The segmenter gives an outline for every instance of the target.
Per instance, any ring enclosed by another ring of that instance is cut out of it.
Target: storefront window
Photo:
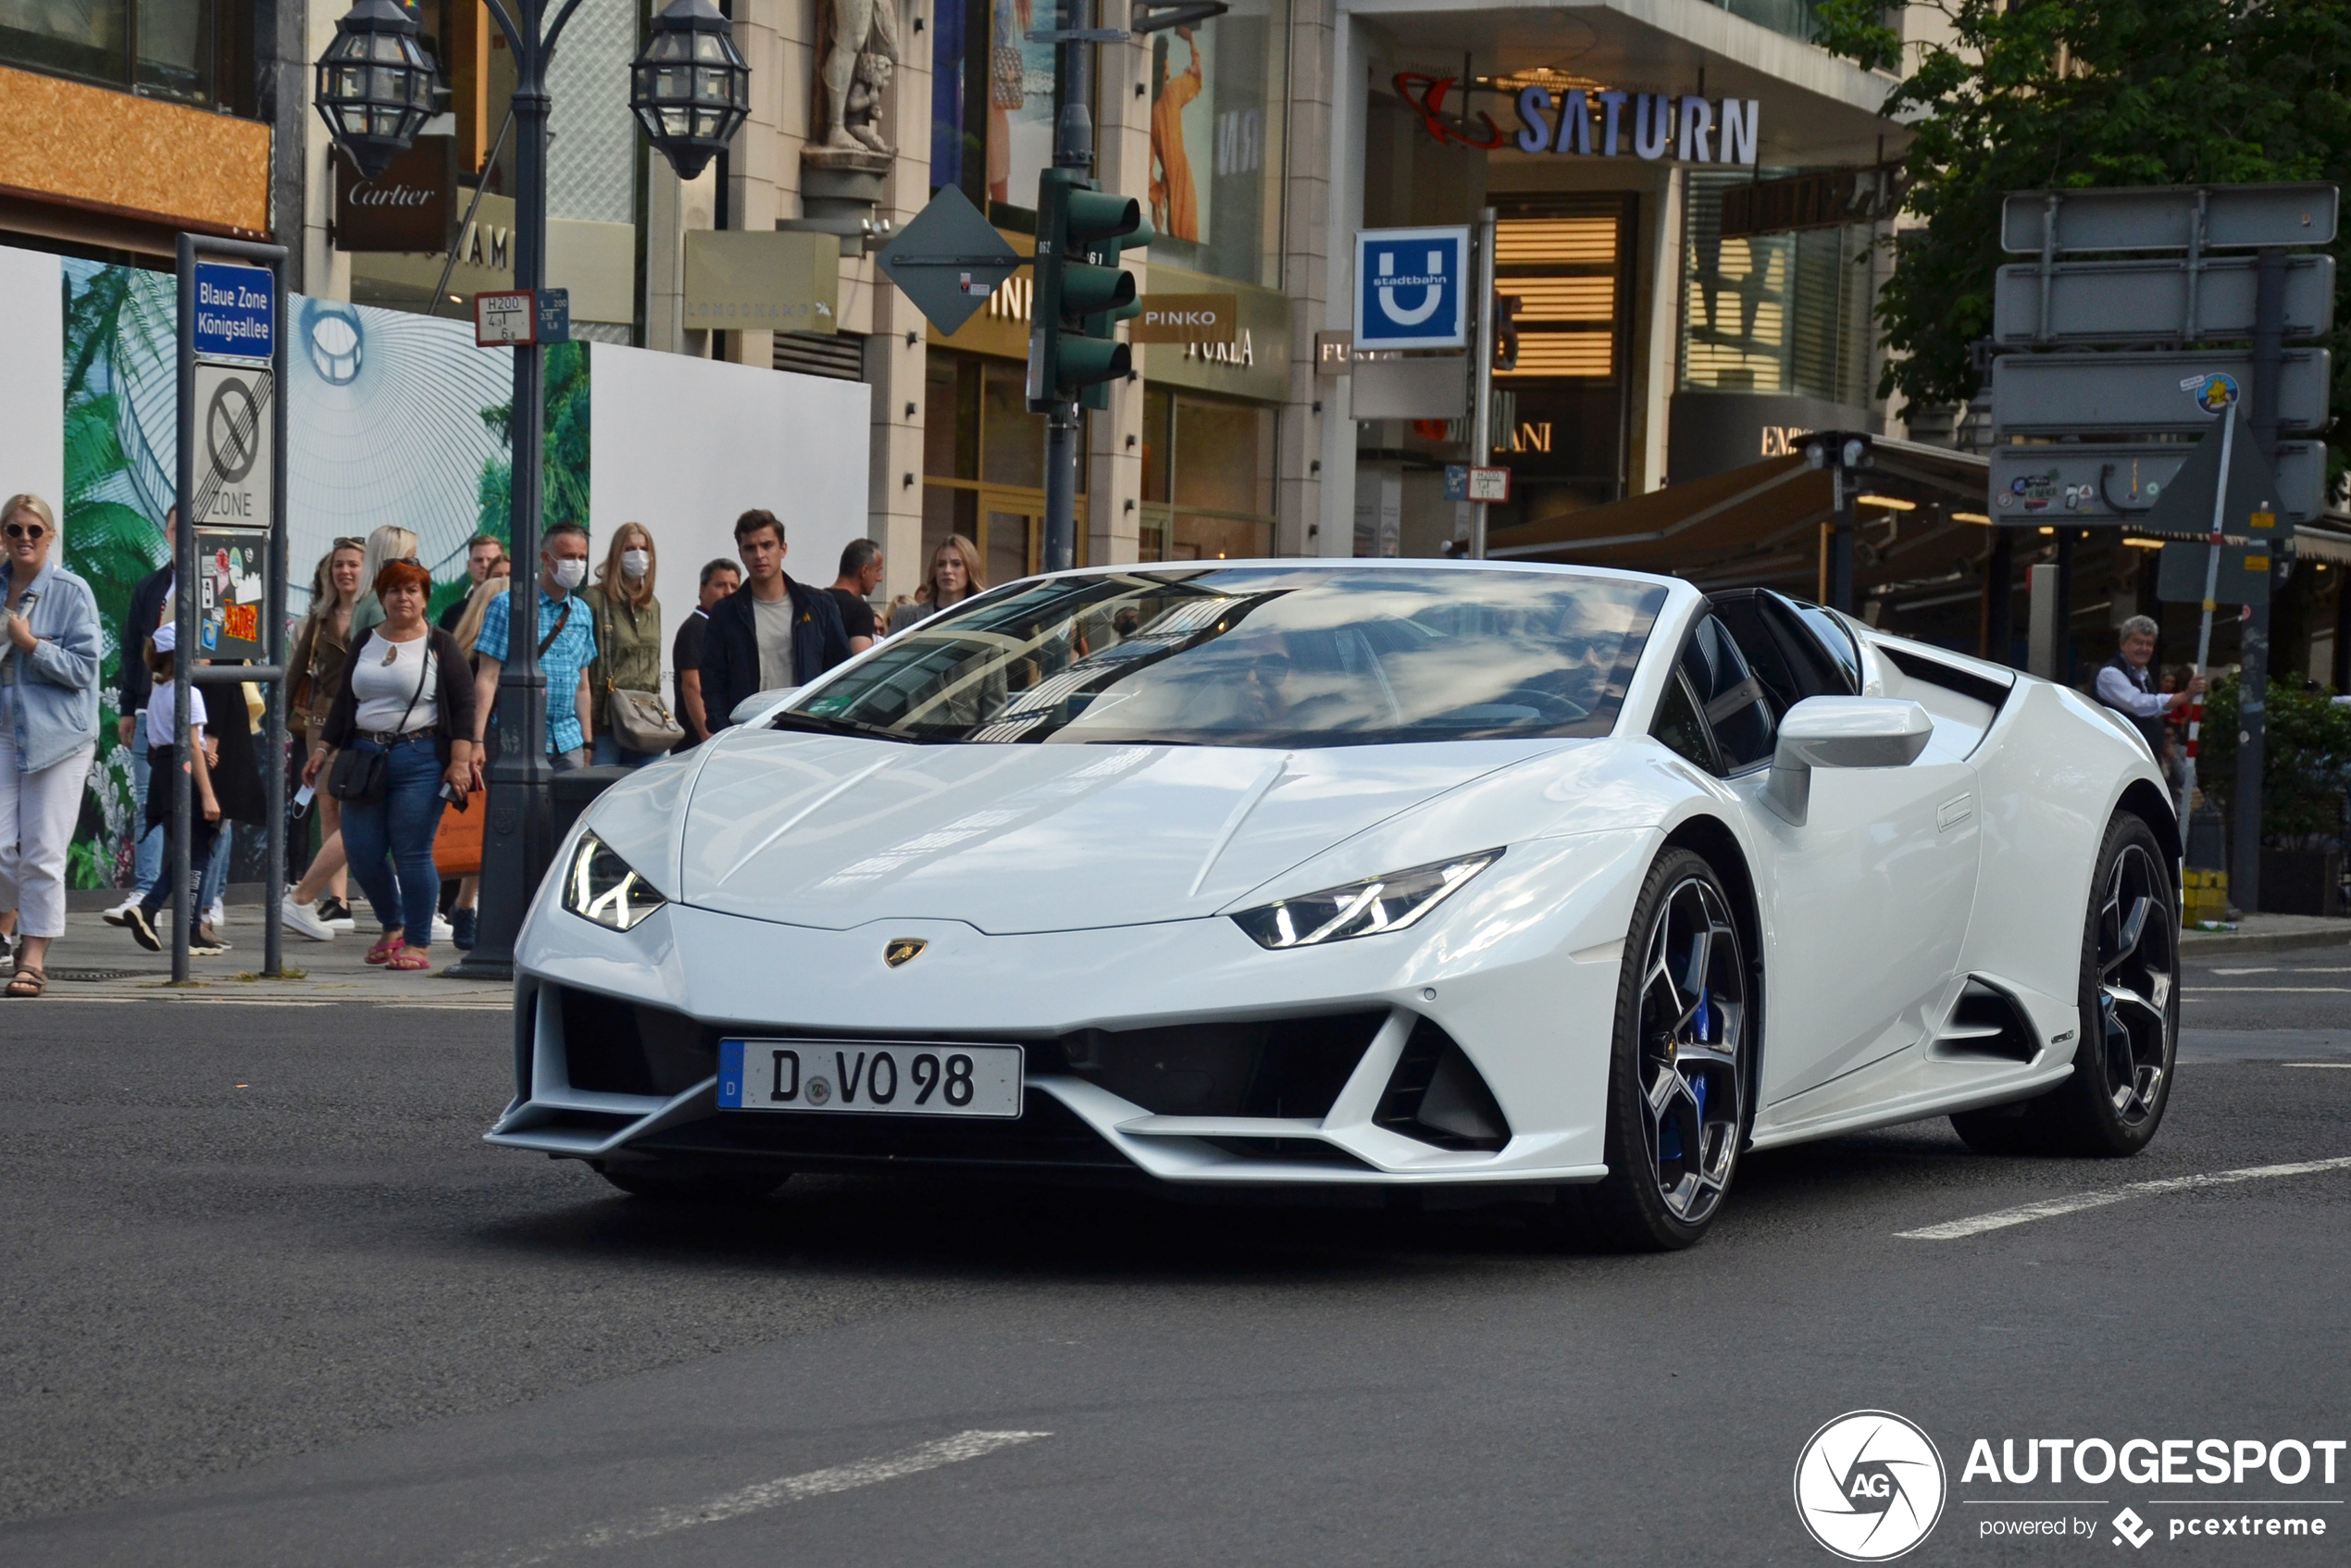
[[[220,57],[230,40],[221,38],[217,0],[0,0],[0,63],[139,90],[155,96],[208,105],[218,102],[219,87],[234,76],[222,70]]]
[[[1039,568],[1042,537],[1045,420],[1026,407],[1024,366],[1014,362],[932,349],[927,360],[925,430],[924,558],[952,532],[971,540],[980,549],[989,584],[1012,580]],[[1084,471],[1081,465],[1079,515],[1083,538]]]
[[[1142,508],[1138,552],[1143,560],[1243,559],[1272,554],[1276,424],[1274,409],[1146,388]]]
[[[1856,407],[1868,403],[1872,229],[1861,225],[1734,237],[1722,235],[1723,190],[1744,177],[1691,172],[1687,176],[1687,279],[1680,387],[1690,390],[1802,395]]]
[[[1287,0],[1238,0],[1230,12],[1201,23],[1152,34],[1150,209],[1154,234],[1151,257],[1188,269],[1268,287],[1279,287],[1281,180],[1287,59]]]

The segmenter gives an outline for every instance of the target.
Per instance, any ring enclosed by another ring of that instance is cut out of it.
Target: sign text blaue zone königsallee
[[[267,360],[273,355],[275,342],[275,292],[273,274],[262,268],[200,260],[195,266],[195,307],[191,344],[198,356]]]

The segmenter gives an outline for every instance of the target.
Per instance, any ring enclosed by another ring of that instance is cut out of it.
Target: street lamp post
[[[470,978],[508,978],[523,915],[553,853],[552,771],[546,753],[546,680],[538,657],[537,576],[541,545],[544,376],[543,349],[534,342],[515,347],[511,433],[509,641],[501,668],[498,703],[508,744],[490,765],[477,946],[450,973]],[[730,140],[748,116],[748,69],[732,42],[730,23],[711,0],[674,0],[652,23],[649,41],[632,70],[631,107],[655,146],[690,180]],[[339,143],[364,172],[378,172],[410,143],[432,105],[433,73],[416,43],[417,24],[397,0],[356,0],[317,68],[317,106]],[[536,295],[544,288],[549,99],[545,74],[558,40],[581,0],[565,0],[547,24],[548,0],[485,0],[509,47],[516,75],[511,108],[516,134],[514,288]]]

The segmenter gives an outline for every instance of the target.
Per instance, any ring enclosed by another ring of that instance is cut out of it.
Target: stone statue
[[[831,0],[829,37],[820,73],[826,91],[827,127],[823,145],[828,149],[892,154],[880,131],[884,93],[889,83],[899,50],[894,0]]]

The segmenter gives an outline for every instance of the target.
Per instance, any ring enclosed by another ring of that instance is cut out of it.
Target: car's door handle
[[[1943,803],[1938,808],[1937,815],[1938,831],[1947,831],[1968,819],[1972,814],[1972,795],[1963,794]]]

